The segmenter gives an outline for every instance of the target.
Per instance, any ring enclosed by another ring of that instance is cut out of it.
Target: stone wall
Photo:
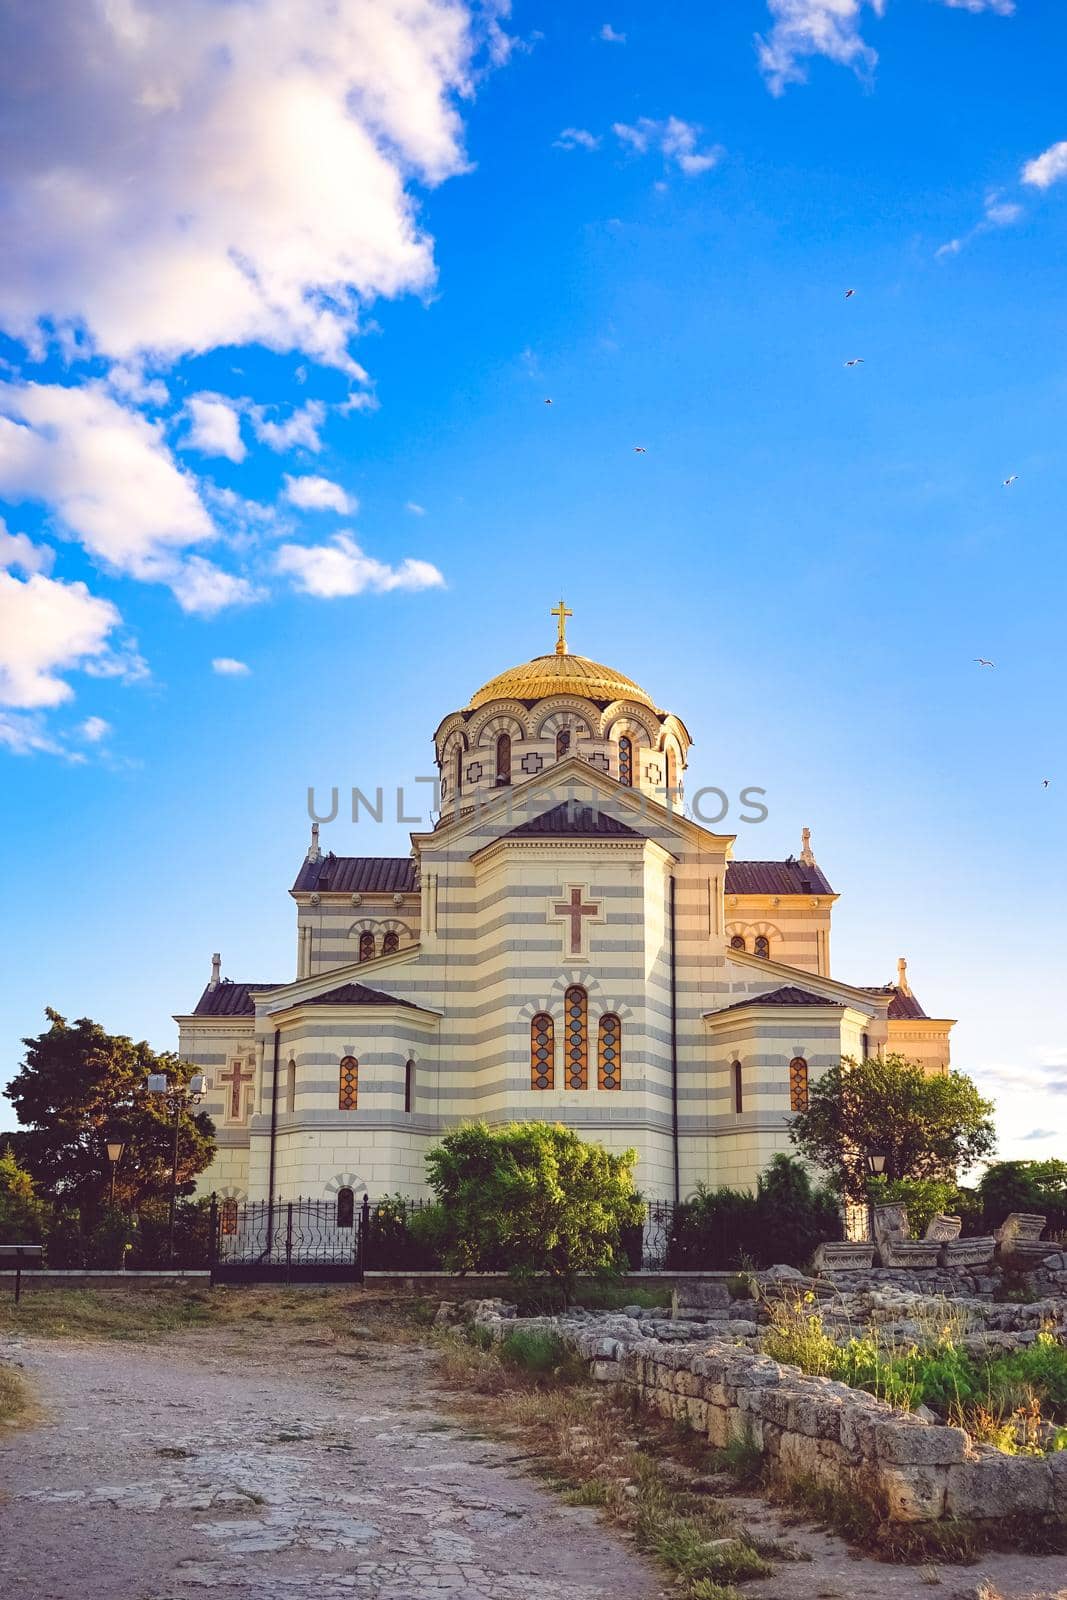
[[[719,1449],[736,1440],[748,1440],[761,1451],[772,1474],[785,1478],[802,1476],[854,1495],[861,1484],[884,1500],[890,1521],[919,1522],[944,1518],[995,1519],[1014,1514],[1067,1519],[1067,1451],[1048,1457],[1011,1456],[974,1442],[965,1431],[901,1412],[865,1393],[828,1379],[811,1377],[738,1344],[715,1338],[677,1344],[647,1337],[640,1318],[570,1314],[558,1318],[518,1319],[501,1302],[486,1302],[475,1309],[475,1321],[499,1340],[517,1328],[550,1329],[587,1361],[596,1379],[624,1385],[660,1415],[693,1428]]]

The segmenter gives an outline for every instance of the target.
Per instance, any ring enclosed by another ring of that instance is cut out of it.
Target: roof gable
[[[255,1009],[252,993],[283,987],[283,984],[251,983],[240,983],[224,978],[214,987],[210,984],[206,986],[192,1013],[196,1016],[253,1016]]]
[[[826,997],[795,986],[787,985],[765,993],[751,996],[720,1009],[726,1011],[759,1006],[798,1007],[805,1008],[816,1007],[843,1010],[845,1006],[844,1002],[832,1000]]]
[[[889,1020],[928,1020],[927,1014],[913,994],[907,993],[896,984],[873,986],[862,986],[866,991],[874,994],[891,996],[887,1016]]]
[[[392,995],[357,982],[348,982],[325,992],[311,996],[303,1003],[313,1005],[347,1005],[352,1006],[397,1005],[418,1009],[413,1002]]]
[[[510,838],[554,837],[579,838],[624,837],[639,839],[643,837],[638,831],[611,814],[593,806],[582,805],[575,800],[567,800],[544,812],[528,818],[503,837]]]
[[[766,895],[832,895],[834,892],[819,867],[790,858],[784,861],[754,861],[732,860],[727,864],[725,878],[725,893],[737,895],[753,894]]]

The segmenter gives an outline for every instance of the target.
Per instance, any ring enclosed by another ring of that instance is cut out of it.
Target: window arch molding
[[[536,738],[554,741],[556,733],[566,726],[572,727],[572,751],[576,740],[597,737],[598,732],[590,715],[589,704],[580,700],[567,698],[554,701],[546,706],[533,718],[533,731]]]

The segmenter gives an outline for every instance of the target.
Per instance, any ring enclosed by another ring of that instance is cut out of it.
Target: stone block
[[[1057,1452],[1048,1459],[1052,1483],[1054,1513],[1067,1520],[1067,1450]]]
[[[619,1382],[621,1377],[618,1363],[612,1360],[604,1359],[596,1359],[591,1364],[591,1374],[594,1380],[601,1382]]]
[[[690,1396],[686,1398],[686,1417],[690,1427],[696,1431],[706,1435],[708,1428],[708,1407],[706,1402],[699,1398]]]
[[[727,1284],[719,1279],[707,1282],[695,1282],[682,1284],[672,1291],[671,1317],[698,1317],[709,1312],[729,1309],[731,1296]]]
[[[1054,1504],[1053,1477],[1048,1461],[1040,1458],[1007,1455],[980,1446],[975,1458],[949,1468],[947,1506],[950,1515],[964,1518],[989,1519],[1016,1513],[1044,1515],[1052,1512]]]
[[[884,1421],[884,1412],[860,1401],[853,1401],[843,1404],[839,1417],[839,1436],[842,1447],[856,1460],[873,1460],[875,1456],[875,1427]]]
[[[896,1465],[911,1466],[933,1466],[954,1464],[965,1460],[969,1444],[968,1436],[962,1429],[893,1419],[877,1422],[874,1426],[874,1445],[879,1460]]]
[[[890,1521],[911,1522],[936,1520],[944,1514],[946,1504],[947,1478],[949,1469],[932,1466],[887,1466],[879,1471],[879,1478],[886,1497]]]

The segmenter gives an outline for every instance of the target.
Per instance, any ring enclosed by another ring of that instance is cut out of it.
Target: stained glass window
[[[400,940],[398,932],[394,930],[390,930],[385,933],[383,940],[383,954],[386,955],[398,952]]]
[[[557,733],[556,740],[556,755],[557,759],[561,759],[569,753],[571,744],[571,734],[569,729],[564,728]]]
[[[343,1187],[337,1191],[336,1210],[336,1225],[338,1229],[351,1229],[354,1225],[354,1218],[355,1200],[354,1191],[349,1187]]]
[[[618,759],[619,763],[619,781],[623,786],[633,787],[633,747],[631,739],[624,735],[619,741]]]
[[[598,1087],[602,1090],[616,1090],[621,1088],[621,1020],[616,1014],[606,1014],[601,1017],[599,1027],[598,1070]]]
[[[365,931],[360,934],[359,943],[359,961],[363,962],[374,958],[375,953],[373,932]]]
[[[227,1198],[222,1201],[219,1214],[221,1235],[232,1236],[237,1235],[238,1227],[238,1203],[236,1198]]]
[[[754,942],[754,952],[757,957],[769,959],[770,955],[770,945],[769,938],[765,935],[757,935]]]
[[[743,1087],[742,1066],[740,1061],[735,1060],[732,1065],[734,1104],[735,1113],[740,1114],[743,1110]]]
[[[744,937],[739,934],[734,934],[730,940],[730,948],[735,950],[746,951],[746,943]]]
[[[674,799],[676,795],[678,781],[676,752],[672,747],[668,746],[666,754],[667,772],[667,786],[669,794],[669,798]]]
[[[496,780],[498,785],[508,785],[511,781],[511,737],[507,732],[503,732],[497,737],[496,748]]]
[[[340,1110],[353,1110],[357,1108],[358,1098],[358,1062],[354,1057],[346,1056],[339,1063],[339,1094],[338,1105]]]
[[[804,1058],[797,1056],[790,1061],[789,1068],[790,1106],[793,1111],[805,1111],[808,1107],[808,1063]]]
[[[542,1013],[535,1016],[531,1023],[531,1087],[536,1090],[548,1090],[554,1088],[554,1024],[551,1015]]]
[[[567,1089],[584,1090],[588,1087],[588,999],[586,990],[581,985],[572,985],[565,992],[565,1007],[564,1083]]]

